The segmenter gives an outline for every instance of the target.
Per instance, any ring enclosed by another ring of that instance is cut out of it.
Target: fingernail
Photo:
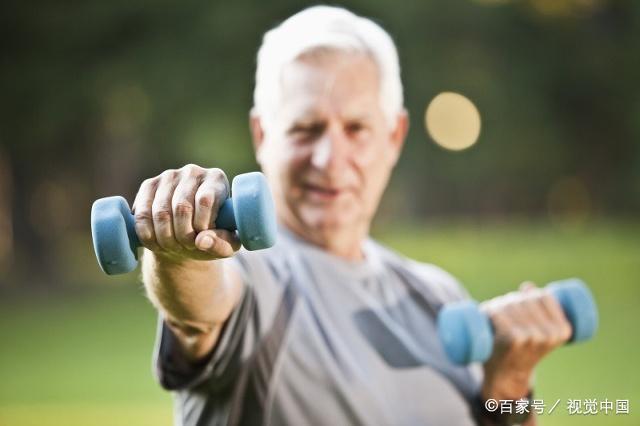
[[[206,236],[202,238],[200,246],[204,249],[208,249],[212,247],[214,242],[212,237],[208,236]]]

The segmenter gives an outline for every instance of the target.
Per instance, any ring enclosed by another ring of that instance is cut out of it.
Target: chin
[[[314,207],[304,208],[300,210],[300,217],[306,228],[321,233],[335,233],[345,229],[352,228],[357,225],[357,219],[358,215],[352,210],[344,210],[340,211],[337,207],[327,208],[319,208],[315,205]]]

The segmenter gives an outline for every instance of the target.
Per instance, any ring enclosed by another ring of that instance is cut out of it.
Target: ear
[[[390,142],[393,148],[394,156],[393,162],[396,163],[399,158],[401,152],[408,133],[409,127],[409,117],[407,109],[402,109],[402,111],[397,114],[393,129],[390,136]]]
[[[262,124],[260,116],[256,114],[253,109],[250,113],[249,120],[250,128],[254,150],[257,162],[260,163],[260,153],[263,146],[264,141],[265,137],[264,129]]]

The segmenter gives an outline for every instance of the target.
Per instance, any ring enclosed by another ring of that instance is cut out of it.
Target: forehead
[[[297,116],[310,114],[335,113],[347,115],[352,114],[361,114],[373,109],[380,109],[379,100],[379,72],[375,63],[367,54],[334,51],[328,50],[317,50],[302,55],[292,62],[284,66],[281,76],[280,85],[280,110],[288,116]]]

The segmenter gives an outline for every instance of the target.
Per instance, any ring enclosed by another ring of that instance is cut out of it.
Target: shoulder
[[[471,296],[455,276],[437,265],[431,263],[418,261],[410,258],[376,241],[370,240],[372,245],[382,259],[391,269],[416,285],[427,289],[438,297],[444,303],[467,299]]]

